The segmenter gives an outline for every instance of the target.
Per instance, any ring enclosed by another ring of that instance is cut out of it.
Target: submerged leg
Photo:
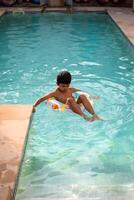
[[[73,98],[68,98],[66,104],[69,105],[70,109],[75,113],[79,115],[85,119],[91,122],[95,120],[92,116],[91,118],[86,115],[81,111],[80,107],[75,101]]]
[[[91,114],[92,114],[95,120],[98,119],[99,120],[100,119],[96,114],[90,102],[84,94],[81,94],[78,99],[77,102],[78,104],[82,103],[86,110]]]

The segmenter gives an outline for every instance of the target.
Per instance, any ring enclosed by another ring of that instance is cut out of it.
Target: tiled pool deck
[[[21,161],[25,142],[29,127],[32,114],[32,105],[0,105],[0,200],[12,200],[12,192],[14,188],[16,179]],[[118,25],[127,37],[128,37],[132,44],[134,44],[134,13],[131,8],[122,8],[100,7],[76,7],[73,11],[84,11],[88,12],[93,11],[107,11],[109,14]],[[7,12],[40,12],[42,8],[38,7],[39,8],[26,8],[0,8],[0,16]],[[61,11],[65,12],[67,8],[47,8],[46,11]]]

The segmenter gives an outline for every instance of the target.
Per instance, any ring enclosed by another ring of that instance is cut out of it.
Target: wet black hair
[[[57,85],[62,84],[70,84],[71,82],[71,74],[67,71],[63,71],[59,72],[59,74],[57,76]]]

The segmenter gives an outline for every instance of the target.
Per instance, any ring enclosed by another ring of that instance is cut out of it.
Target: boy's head
[[[59,72],[59,74],[57,76],[57,84],[62,92],[66,91],[68,88],[71,82],[71,74],[67,71],[63,71]]]

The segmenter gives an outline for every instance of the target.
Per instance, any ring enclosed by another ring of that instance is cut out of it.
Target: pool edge
[[[4,9],[0,9],[0,17],[2,17],[6,12],[6,10]]]
[[[0,199],[5,200],[10,200],[14,197],[13,196],[17,182],[18,177],[22,161],[28,136],[28,134],[32,119],[32,113],[33,107],[32,105],[12,104],[11,105],[1,104],[0,107],[0,155],[1,153],[0,162],[0,191],[1,191],[0,195]]]
[[[109,8],[108,7],[107,12],[117,26],[123,34],[128,40],[131,44],[132,45],[134,46],[134,14],[132,10],[130,12],[130,9],[126,8],[127,9],[117,8],[119,9],[114,9],[114,11],[113,13],[113,9]]]

